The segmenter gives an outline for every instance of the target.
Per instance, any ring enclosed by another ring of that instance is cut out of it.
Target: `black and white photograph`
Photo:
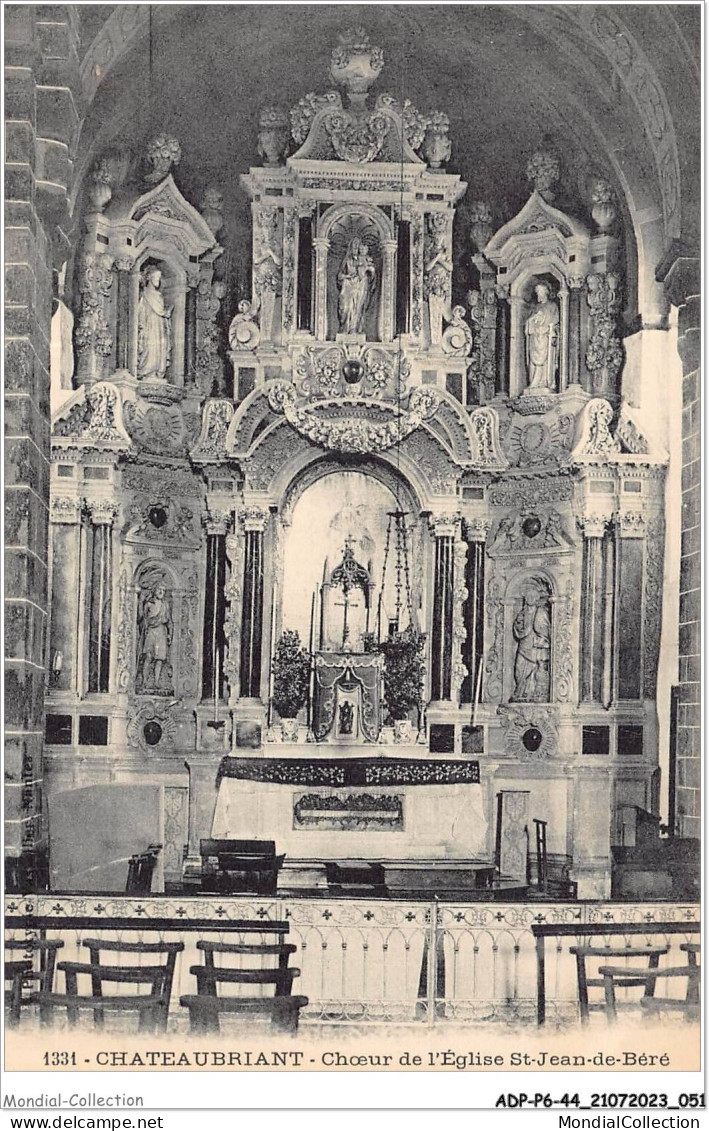
[[[165,1108],[215,1104],[200,1072],[258,1073],[265,1107],[270,1073],[349,1073],[341,1106],[361,1106],[356,1072],[398,1073],[400,1095],[421,1076],[469,1088],[467,1107],[519,1106],[543,1092],[568,1113],[616,1090],[641,1097],[632,1107],[701,1108],[701,449],[700,364],[702,4],[622,3],[141,3],[4,3],[5,124],[4,339],[5,1092],[71,1111],[67,1096],[154,1082]]]

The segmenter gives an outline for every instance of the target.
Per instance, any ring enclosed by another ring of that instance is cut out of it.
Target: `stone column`
[[[468,672],[464,680],[461,697],[463,702],[475,704],[481,701],[482,697],[481,681],[484,655],[484,622],[485,546],[489,522],[487,518],[464,519],[463,528],[468,547],[466,571],[466,599],[464,607],[464,619],[467,629],[467,634],[464,646]]]
[[[199,273],[195,272],[192,276],[188,276],[188,288],[185,298],[185,316],[184,349],[185,364],[184,369],[184,384],[188,395],[195,392],[196,380],[196,344],[197,322],[197,288],[199,281]]]
[[[30,891],[44,887],[46,874],[46,836],[42,823],[42,801],[49,474],[49,371],[52,270],[61,266],[69,250],[65,234],[71,229],[69,202],[74,144],[79,132],[78,5],[13,5],[4,9],[5,55],[5,438],[5,779],[7,784],[5,831],[8,887]]]
[[[239,690],[241,699],[260,699],[263,646],[264,557],[264,534],[267,514],[258,508],[250,508],[241,513],[245,534],[244,545],[244,561]]]
[[[80,551],[81,547],[80,528],[82,509],[82,499],[74,495],[68,496],[53,495],[51,502],[50,540],[51,572],[54,583],[50,604],[50,626],[48,656],[50,690],[59,693],[76,693],[77,660],[78,592]],[[66,577],[76,578],[77,585],[69,587],[62,583]]]
[[[701,310],[700,287],[701,276],[700,261],[694,250],[674,246],[657,271],[657,279],[664,283],[668,299],[678,310],[678,346],[683,368],[682,461],[682,528],[679,613],[679,659],[677,739],[676,818],[678,835],[698,837],[700,833],[700,786],[701,776],[700,743],[701,706],[700,693],[700,639],[701,597],[700,580],[701,530],[701,477],[700,340]]]
[[[507,394],[510,389],[510,345],[511,317],[508,287],[497,285],[496,290],[498,301],[495,347],[496,366],[495,393]]]
[[[580,383],[581,363],[581,345],[582,291],[584,280],[583,276],[568,278],[569,289],[568,298],[568,385],[576,385]]]
[[[116,308],[115,357],[117,370],[130,370],[130,316],[131,286],[130,273],[133,268],[133,260],[129,258],[117,258],[114,264],[116,276]]]
[[[454,604],[455,572],[455,543],[460,530],[460,518],[456,515],[432,516],[430,526],[434,539],[434,577],[433,610],[431,633],[431,702],[451,701],[453,690]]]
[[[315,250],[315,336],[317,340],[325,340],[327,335],[327,260],[330,244],[326,238],[316,237],[313,241],[313,246]]]
[[[91,526],[91,551],[88,612],[88,682],[87,689],[89,693],[106,693],[110,690],[109,683],[112,627],[112,592],[113,580],[112,557],[112,527],[118,512],[117,506],[105,500],[88,503]]]
[[[398,244],[397,239],[383,241],[382,299],[381,314],[381,340],[387,342],[393,341],[394,333],[394,316],[395,312],[394,287],[396,274],[395,267]]]
[[[569,345],[569,292],[565,287],[559,290],[560,318],[559,353],[559,392],[564,392],[568,383]]]
[[[217,702],[223,697],[225,673],[224,638],[226,570],[226,538],[231,516],[228,511],[211,510],[203,517],[207,535],[203,645],[202,654],[202,699]]]
[[[610,515],[597,513],[584,516],[578,521],[584,535],[582,573],[581,652],[581,701],[609,704],[612,681],[606,678],[611,669],[612,645],[612,634],[608,635],[608,602],[610,597],[612,625],[613,578],[611,573],[609,592],[606,570],[608,565],[605,537],[610,521]]]

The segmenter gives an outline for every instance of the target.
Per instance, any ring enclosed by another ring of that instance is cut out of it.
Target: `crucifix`
[[[331,582],[342,589],[344,600],[340,602],[335,602],[336,607],[343,607],[343,622],[342,645],[343,652],[348,650],[349,634],[349,616],[350,608],[360,608],[359,603],[354,602],[351,595],[353,590],[358,589],[362,590],[367,601],[368,595],[369,572],[355,561],[353,549],[354,538],[348,537],[345,541],[345,546],[342,562],[332,574]]]

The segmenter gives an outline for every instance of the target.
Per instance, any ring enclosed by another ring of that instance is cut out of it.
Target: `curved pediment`
[[[497,262],[506,258],[508,244],[520,237],[534,235],[540,232],[555,231],[564,239],[590,240],[590,235],[585,225],[550,205],[536,189],[521,210],[515,217],[498,230],[486,246],[484,253],[487,259]]]

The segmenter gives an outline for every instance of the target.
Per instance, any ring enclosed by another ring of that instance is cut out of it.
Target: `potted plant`
[[[273,687],[272,702],[281,719],[283,741],[295,742],[298,738],[298,726],[297,715],[307,701],[310,676],[311,661],[308,652],[302,647],[299,632],[286,629],[279,640],[273,659]]]
[[[384,657],[384,697],[387,710],[386,725],[394,725],[394,742],[399,743],[412,742],[412,735],[410,714],[413,709],[421,710],[424,673],[423,651],[425,636],[410,626],[403,631],[396,633],[378,645]]]

